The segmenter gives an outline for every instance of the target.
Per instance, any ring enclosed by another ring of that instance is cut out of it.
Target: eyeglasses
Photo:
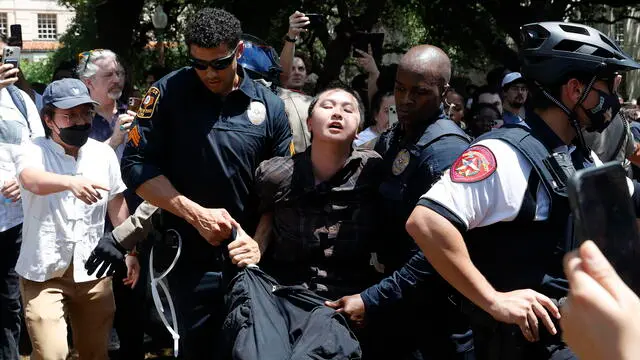
[[[528,87],[523,85],[513,85],[508,89],[511,90],[515,90],[517,92],[528,92]]]
[[[230,54],[224,57],[216,59],[211,61],[207,61],[195,58],[191,56],[190,61],[193,67],[199,70],[207,70],[208,66],[216,70],[223,70],[229,67],[233,61],[237,51],[239,43]]]
[[[79,64],[82,60],[82,59],[86,57],[86,61],[83,68],[82,72],[86,71],[88,66],[88,64],[90,61],[91,55],[95,52],[104,51],[104,49],[95,49],[91,50],[82,52],[77,55]]]
[[[76,123],[88,120],[92,120],[96,114],[95,110],[91,109],[92,110],[89,110],[85,113],[71,113],[71,114],[55,112],[57,113],[54,113],[62,117],[69,123]]]
[[[172,270],[175,266],[180,256],[182,249],[182,240],[180,235],[175,229],[170,229],[166,231],[165,240],[166,243],[161,246],[161,251],[164,251],[175,248],[175,254],[172,261],[160,275],[156,277],[156,273],[154,270],[154,260],[155,246],[152,247],[149,260],[149,270],[151,282],[151,287],[152,297],[157,311],[162,322],[171,335],[174,341],[174,357],[178,358],[179,344],[180,337],[178,331],[178,325],[175,307],[166,282],[165,278]],[[160,294],[159,289],[162,290],[163,295],[169,308],[169,314],[166,313]],[[171,325],[167,319],[167,315],[171,316]],[[157,254],[162,257],[163,253]]]

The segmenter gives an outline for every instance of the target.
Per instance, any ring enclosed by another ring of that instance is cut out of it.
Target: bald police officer
[[[442,276],[468,299],[477,359],[574,359],[575,355],[569,350],[558,335],[557,320],[561,315],[554,301],[566,296],[568,287],[562,273],[562,255],[572,247],[572,239],[565,236],[571,227],[566,190],[567,181],[577,169],[591,165],[598,159],[585,148],[579,130],[602,131],[620,108],[616,91],[621,79],[618,72],[640,68],[638,64],[599,31],[583,25],[551,22],[531,24],[522,27],[523,75],[533,82],[534,98],[533,111],[526,116],[528,126],[507,126],[482,136],[456,160],[450,169],[422,198],[407,223],[407,228],[430,262]],[[574,138],[579,145],[573,148]]]
[[[387,277],[359,294],[344,297],[329,305],[341,310],[353,320],[365,318],[374,328],[372,336],[379,336],[381,348],[376,352],[380,359],[403,357],[408,354],[418,358],[451,359],[471,359],[473,349],[468,321],[461,312],[455,293],[435,272],[416,246],[404,226],[419,197],[428,189],[469,145],[470,139],[458,125],[447,117],[441,104],[451,77],[451,61],[440,48],[429,45],[420,45],[409,50],[401,59],[396,76],[394,92],[399,124],[381,135],[375,149],[383,156],[382,167],[383,178],[378,190],[379,227],[376,231],[379,245],[377,252]],[[415,322],[424,323],[417,330],[410,325]]]

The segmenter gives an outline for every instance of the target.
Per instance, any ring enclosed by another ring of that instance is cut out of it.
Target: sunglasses
[[[191,66],[199,70],[205,70],[209,67],[215,70],[223,70],[229,67],[233,61],[235,57],[239,44],[238,44],[230,54],[224,57],[216,59],[211,61],[207,61],[195,58],[191,56],[190,58]]]
[[[87,68],[90,61],[91,55],[95,52],[103,51],[105,49],[95,49],[91,50],[82,52],[77,55],[78,61],[79,64],[86,57],[86,61],[82,72],[86,71]]]

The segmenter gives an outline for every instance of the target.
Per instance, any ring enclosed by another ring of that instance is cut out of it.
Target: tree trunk
[[[140,26],[140,21],[144,0],[107,0],[96,7],[97,43],[100,48],[108,49],[114,51],[123,61],[128,62],[134,50],[131,45],[133,41],[135,32]]]

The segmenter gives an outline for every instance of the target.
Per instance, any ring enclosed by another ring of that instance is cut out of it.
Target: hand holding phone
[[[363,69],[367,74],[380,74],[375,60],[372,55],[372,49],[370,43],[367,52],[364,52],[359,49],[354,48],[354,52],[357,52],[360,56],[355,60]]]
[[[310,24],[310,19],[304,14],[298,11],[294,12],[289,18],[289,28],[287,36],[294,39],[298,37],[302,32],[306,32],[308,30],[304,28]]]
[[[306,14],[306,16],[309,20],[308,28],[312,29],[324,26],[326,22],[326,19],[324,15],[315,13],[309,13],[311,14]]]
[[[384,33],[378,33],[356,32],[353,36],[352,40],[353,48],[353,52],[352,57],[356,58],[361,57],[365,54],[369,54],[372,56],[376,63],[380,63],[382,59],[384,38]]]
[[[13,62],[5,63],[3,57],[0,67],[0,89],[13,84],[18,81],[18,76],[19,70],[16,65],[15,67]]]

